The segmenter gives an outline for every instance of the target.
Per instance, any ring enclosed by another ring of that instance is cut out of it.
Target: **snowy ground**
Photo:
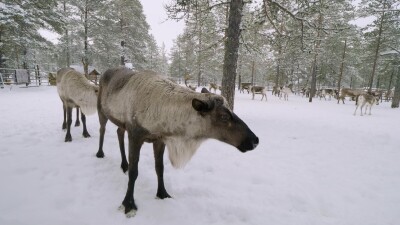
[[[65,132],[61,130],[62,118],[62,107],[55,87],[43,87],[0,89],[0,225],[56,225],[163,224],[223,224],[320,225],[324,224],[341,225],[400,225],[400,109],[391,109],[387,102],[373,108],[371,116],[353,116],[354,102],[339,105],[334,101],[321,101],[317,98],[310,104],[307,99],[291,95],[288,103],[268,94],[268,102],[252,101],[250,95],[237,93],[235,107],[236,112],[260,138],[260,145],[253,151],[244,154],[232,147],[216,141],[207,141],[183,170],[174,170],[165,156],[165,175],[166,189],[174,198],[163,200],[154,199],[157,185],[151,145],[146,144],[142,150],[139,166],[139,174],[135,190],[135,199],[139,209],[136,217],[128,219],[118,209],[125,194],[128,178],[120,169],[120,159],[115,126],[108,123],[105,140],[105,159],[95,158],[98,147],[99,128],[97,115],[88,116],[88,129],[92,137],[88,139],[82,137],[82,127],[72,129],[73,143],[64,143]]]

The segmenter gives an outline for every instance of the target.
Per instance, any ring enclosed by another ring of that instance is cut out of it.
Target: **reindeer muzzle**
[[[259,142],[259,138],[253,134],[251,136],[246,138],[237,148],[242,152],[246,152],[254,149],[258,146]]]

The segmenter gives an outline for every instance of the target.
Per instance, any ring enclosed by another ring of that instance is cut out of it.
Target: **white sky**
[[[172,20],[167,20],[167,15],[164,8],[164,5],[171,1],[169,0],[141,0],[143,7],[144,14],[146,15],[146,19],[149,24],[151,29],[150,32],[154,37],[160,47],[161,47],[164,42],[165,45],[168,52],[173,45],[173,41],[177,36],[183,32],[184,22],[182,21],[177,22]]]
[[[177,22],[172,20],[167,20],[167,15],[163,6],[172,0],[141,0],[143,7],[143,11],[147,21],[150,26],[150,32],[154,37],[159,47],[164,43],[168,52],[169,52],[173,45],[173,41],[177,36],[183,32],[184,22],[182,21]],[[41,29],[40,32],[46,38],[54,43],[58,42],[59,35],[49,31]],[[353,21],[352,23],[357,25],[360,27],[364,27],[369,24],[373,21],[374,17],[369,17],[365,18],[360,18]],[[361,1],[359,0],[354,3],[357,4]]]

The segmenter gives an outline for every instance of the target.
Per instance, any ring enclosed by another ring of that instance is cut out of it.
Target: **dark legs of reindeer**
[[[86,117],[81,111],[81,118],[83,125],[83,135],[85,138],[90,137],[90,135],[87,130],[86,123]]]
[[[106,116],[100,111],[102,110],[98,108],[98,114],[100,125],[100,131],[99,146],[98,153],[97,151],[96,157],[101,158],[105,157],[104,156],[103,148],[104,136],[106,128],[106,125],[108,120]]]
[[[137,131],[130,129],[128,129],[129,146],[129,178],[128,187],[125,198],[124,199],[122,203],[125,209],[125,213],[127,217],[131,217],[135,215],[137,208],[133,197],[134,191],[135,182],[137,178],[138,174],[138,166],[140,151],[141,145],[142,147],[143,141],[137,138],[141,136],[136,133],[141,131]]]
[[[65,139],[65,142],[70,142],[72,141],[72,137],[70,131],[71,126],[72,122],[72,108],[70,107],[66,107],[67,115],[67,131]]]
[[[163,177],[164,170],[163,157],[165,148],[165,144],[161,141],[157,141],[153,143],[154,156],[155,160],[155,168],[157,176],[158,184],[157,192],[156,196],[161,199],[167,198],[171,198],[171,197],[167,192],[165,189]]]
[[[79,107],[76,107],[76,118],[75,127],[80,126],[79,115]]]
[[[128,163],[126,158],[125,151],[124,139],[125,129],[121,128],[118,128],[117,131],[121,156],[121,161],[122,159],[121,165],[121,169],[122,169],[124,173],[128,170]]]
[[[63,121],[62,128],[63,130],[66,129],[67,125],[66,124],[66,107],[63,101]]]

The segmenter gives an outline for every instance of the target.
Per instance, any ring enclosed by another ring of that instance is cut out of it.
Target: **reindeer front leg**
[[[153,143],[154,156],[155,160],[155,168],[157,176],[158,184],[157,192],[156,196],[161,199],[167,198],[171,198],[171,197],[167,192],[165,189],[163,176],[164,170],[163,157],[165,149],[165,144],[161,141],[157,141]]]
[[[124,209],[125,213],[128,218],[136,215],[137,207],[134,200],[134,190],[135,182],[137,178],[138,174],[138,166],[140,151],[140,149],[143,143],[140,133],[144,133],[134,129],[128,129],[129,149],[129,179],[127,191],[124,199],[120,208],[120,209]]]
[[[72,141],[72,137],[70,131],[71,126],[72,122],[72,107],[66,106],[67,118],[67,132],[65,138],[65,142],[70,142]]]
[[[76,107],[76,118],[75,127],[76,127],[80,126],[79,113],[79,107]]]
[[[359,106],[360,105],[356,105],[356,108],[353,114],[355,116],[356,116],[356,112]]]

